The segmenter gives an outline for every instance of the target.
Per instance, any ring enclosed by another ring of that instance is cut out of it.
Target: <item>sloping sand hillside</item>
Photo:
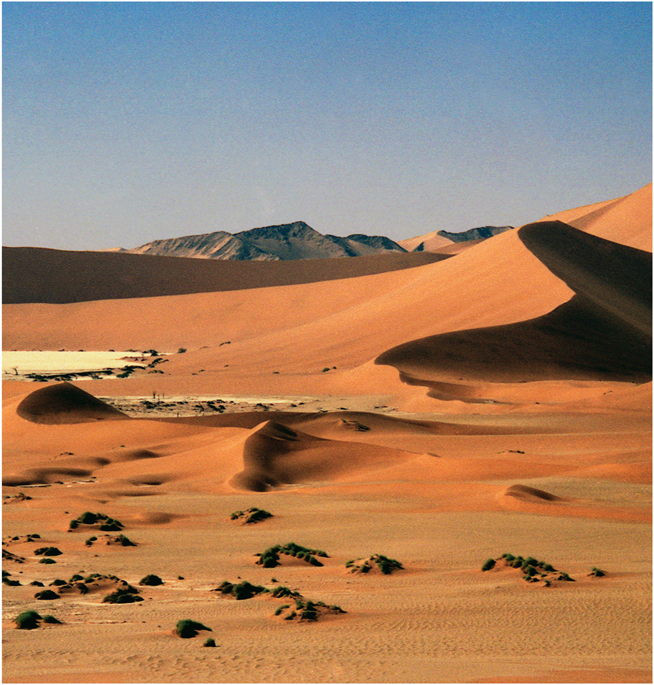
[[[583,208],[482,241],[447,259],[358,271],[359,258],[346,260],[352,270],[323,272],[323,264],[304,262],[302,275],[292,280],[286,264],[266,264],[266,280],[210,279],[197,291],[168,291],[158,258],[130,254],[130,268],[114,272],[93,253],[70,253],[78,268],[54,276],[62,292],[104,294],[65,303],[27,301],[35,291],[11,255],[16,302],[3,305],[3,349],[144,350],[151,365],[101,380],[3,383],[3,680],[7,682],[651,682],[651,252],[646,189],[626,198]],[[198,636],[184,639],[174,630],[182,618],[202,623]],[[175,260],[174,283],[199,283],[182,260]],[[49,265],[50,251],[28,251],[30,269]],[[29,610],[41,615],[31,630],[19,628],[15,618]],[[102,262],[102,292],[88,279]],[[271,514],[243,524],[255,507]],[[151,275],[154,291],[138,291]]]

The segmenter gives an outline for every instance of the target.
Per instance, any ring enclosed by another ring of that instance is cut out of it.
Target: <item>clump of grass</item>
[[[232,595],[238,600],[242,600],[249,599],[259,594],[269,592],[269,590],[262,586],[252,584],[248,581],[243,581],[236,584],[231,583],[228,581],[224,581],[215,591],[219,592],[226,595]]]
[[[40,560],[39,563],[44,564],[56,564],[57,562],[53,559],[49,557],[45,557]]]
[[[62,554],[61,550],[56,547],[43,547],[35,550],[34,553],[35,556],[44,556],[49,557],[58,556]]]
[[[143,601],[143,598],[138,595],[133,594],[123,589],[118,589],[103,598],[102,603],[120,604],[133,603]]]
[[[35,598],[39,600],[48,600],[59,599],[60,595],[55,592],[51,590],[43,590],[35,594]]]
[[[523,557],[519,555],[515,556],[509,553],[504,553],[497,559],[488,559],[482,567],[482,570],[487,570],[495,565],[495,562],[503,560],[506,566],[522,570],[524,580],[531,583],[535,583],[542,582],[546,587],[550,587],[553,580],[574,581],[567,573],[555,569],[551,564],[535,558],[533,556]],[[493,566],[486,566],[493,562]]]
[[[48,614],[43,617],[43,619],[42,619],[44,623],[53,624],[62,624],[62,621],[61,621],[53,616]]]
[[[95,513],[87,511],[69,522],[69,530],[76,530],[80,525],[91,526],[95,527],[103,531],[120,531],[124,527],[121,522],[102,513]]]
[[[39,622],[42,617],[35,611],[27,611],[18,615],[15,620],[16,625],[18,629],[29,630],[35,629],[39,627]]]
[[[280,565],[280,554],[291,556],[304,561],[315,566],[324,566],[316,557],[328,557],[328,554],[322,550],[306,548],[291,542],[284,545],[276,545],[267,549],[262,553],[256,554],[259,558],[256,563],[266,568],[273,568]]]
[[[353,573],[361,573],[366,574],[370,572],[375,564],[384,575],[389,575],[397,570],[402,570],[403,566],[399,561],[392,559],[380,554],[375,554],[366,559],[350,560],[344,565]]]
[[[207,638],[203,644],[203,647],[216,647],[216,644],[214,639],[212,638]]]
[[[178,636],[185,639],[195,637],[200,630],[212,631],[212,629],[198,622],[188,619],[184,619],[177,622],[175,631]]]
[[[596,567],[593,567],[590,574],[588,575],[595,577],[602,577],[606,576],[606,572]]]
[[[337,605],[329,605],[321,601],[306,600],[301,597],[295,598],[295,608],[291,605],[287,604],[281,606],[275,611],[274,615],[289,621],[296,619],[301,622],[316,622],[322,615],[329,614],[342,614],[346,612]]]
[[[139,585],[148,586],[154,586],[163,585],[162,579],[158,576],[154,574],[147,574],[139,583]]]
[[[481,568],[482,571],[486,571],[490,570],[495,567],[496,563],[496,560],[492,558],[488,558],[484,563]]]
[[[231,520],[239,520],[244,524],[257,523],[273,516],[270,512],[254,507],[252,507],[243,511],[235,511],[230,515]]]

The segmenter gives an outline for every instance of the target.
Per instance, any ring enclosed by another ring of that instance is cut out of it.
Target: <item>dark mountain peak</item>
[[[303,221],[297,221],[292,223],[262,227],[251,229],[234,234],[239,237],[252,240],[263,239],[287,239],[293,237],[305,237],[309,235],[321,235]]]
[[[443,230],[437,232],[437,234],[450,240],[456,243],[473,240],[486,239],[506,231],[514,229],[514,226],[483,226],[460,232],[450,232]]]

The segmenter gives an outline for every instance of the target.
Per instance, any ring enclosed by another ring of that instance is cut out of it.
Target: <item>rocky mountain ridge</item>
[[[135,248],[118,250],[125,253],[227,260],[267,261],[281,261],[303,259],[316,259],[363,256],[393,252],[404,253],[410,251],[385,236],[369,236],[362,234],[354,234],[344,237],[320,233],[301,220],[292,223],[256,228],[232,234],[224,231],[155,240]],[[483,227],[459,233],[438,232],[452,243],[489,237],[512,227]],[[422,243],[413,251],[424,251],[426,247]]]

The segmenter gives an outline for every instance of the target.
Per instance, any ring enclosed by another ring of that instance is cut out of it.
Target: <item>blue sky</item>
[[[651,182],[652,3],[639,2],[275,3],[3,2],[3,243],[79,250],[137,246],[150,240],[220,230],[232,232],[302,219],[322,233],[386,235],[398,240],[442,229],[456,231],[482,225],[520,225],[556,211],[628,194]]]

